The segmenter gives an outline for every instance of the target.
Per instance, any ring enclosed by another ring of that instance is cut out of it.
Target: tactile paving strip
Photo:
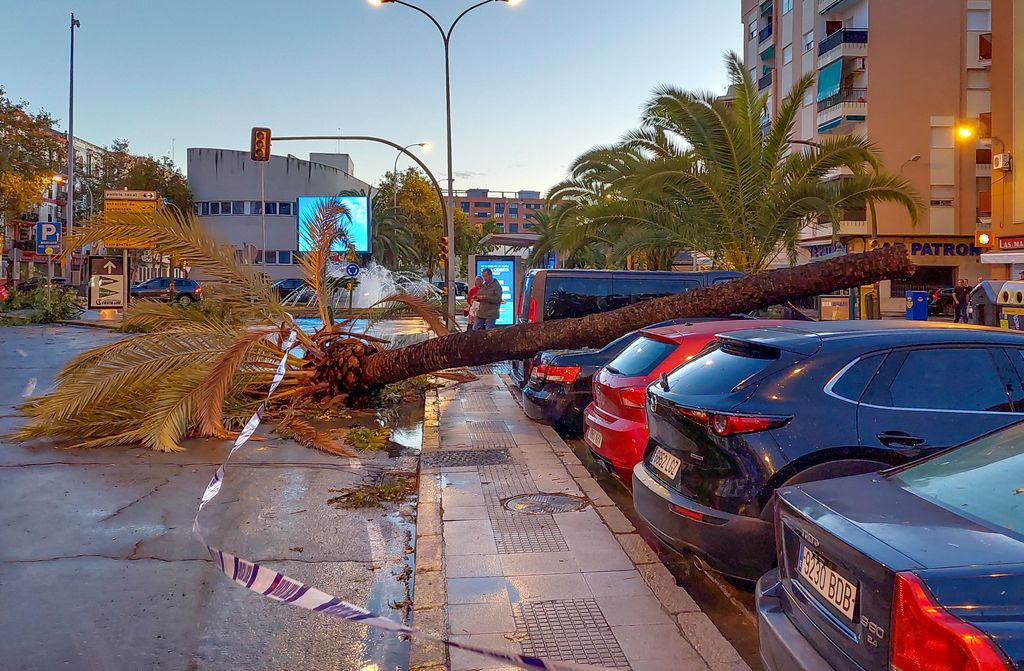
[[[498,409],[490,393],[486,392],[479,392],[475,393],[471,392],[462,395],[461,399],[464,411],[469,412],[497,413]]]
[[[547,659],[593,665],[609,668],[627,669],[631,668],[612,631],[594,599],[579,599],[514,603],[513,608],[517,638],[522,638],[521,643],[524,654]]]
[[[491,520],[497,552],[503,554],[568,551],[569,547],[553,519],[550,515],[516,515]]]
[[[511,458],[508,450],[500,449],[490,449],[488,450],[459,450],[428,452],[422,456],[422,465],[427,467],[434,466],[445,467],[482,466],[498,464],[506,464],[510,462]]]

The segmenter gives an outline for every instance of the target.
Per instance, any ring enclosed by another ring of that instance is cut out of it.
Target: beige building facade
[[[905,290],[949,287],[959,278],[989,277],[994,265],[980,263],[986,249],[976,245],[976,233],[992,226],[992,153],[988,139],[992,107],[992,4],[1015,0],[741,0],[745,33],[744,61],[762,93],[768,94],[770,115],[803,75],[812,74],[815,84],[803,98],[793,138],[815,143],[842,133],[866,137],[878,148],[887,169],[910,180],[926,206],[916,226],[901,207],[880,203],[874,222],[864,208],[847,209],[838,228],[839,244],[832,239],[832,224],[809,225],[800,236],[807,259],[863,250],[874,244],[906,246],[921,270],[911,282],[884,282],[880,287],[883,311],[902,310]]]

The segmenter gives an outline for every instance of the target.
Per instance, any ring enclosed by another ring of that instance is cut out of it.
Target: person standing
[[[475,299],[483,283],[482,276],[476,276],[473,286],[467,291],[467,302],[468,330],[472,330],[479,308],[479,302]]]
[[[966,279],[961,279],[954,288],[953,293],[954,310],[955,312],[954,323],[962,322],[967,325],[968,321],[968,305],[971,288]]]
[[[476,301],[479,305],[473,326],[473,330],[487,330],[494,327],[499,314],[500,306],[502,302],[502,289],[499,283],[493,278],[493,273],[489,268],[482,271],[483,283],[475,296]]]

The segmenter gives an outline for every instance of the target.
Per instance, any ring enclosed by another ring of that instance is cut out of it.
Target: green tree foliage
[[[84,177],[96,199],[94,206],[97,212],[102,211],[103,191],[108,190],[153,190],[184,212],[191,212],[193,204],[193,198],[185,177],[169,157],[138,156],[131,153],[127,140],[120,139],[114,141],[103,156],[101,167],[94,175]]]
[[[613,263],[631,260],[653,268],[664,268],[679,249],[695,250],[711,258],[717,266],[749,272],[762,272],[782,253],[795,260],[799,232],[813,220],[841,222],[843,209],[887,201],[904,205],[916,223],[921,203],[907,180],[884,171],[878,153],[866,139],[850,136],[827,137],[817,145],[795,144],[791,138],[804,95],[815,84],[812,74],[798,80],[763,133],[762,121],[768,117],[767,96],[762,94],[736,54],[725,57],[731,85],[729,97],[683,91],[673,87],[658,88],[644,110],[641,127],[627,134],[619,144],[592,149],[574,161],[569,178],[549,192],[549,201],[559,204],[553,246],[561,252],[572,252],[596,244],[604,247]],[[827,179],[842,170],[853,174],[841,179]]]
[[[14,103],[7,96],[4,89],[0,86],[0,216],[6,220],[14,219],[41,202],[44,188],[60,168],[64,150],[58,134],[52,130],[54,119],[43,111],[33,115],[26,110],[28,103],[24,101]]]

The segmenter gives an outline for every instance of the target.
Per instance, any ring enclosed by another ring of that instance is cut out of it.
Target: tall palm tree
[[[815,83],[810,73],[798,81],[782,101],[777,114],[762,132],[762,120],[768,118],[767,95],[758,94],[755,82],[736,54],[726,56],[732,94],[728,99],[707,93],[691,93],[672,87],[658,88],[644,110],[641,127],[627,134],[619,144],[590,150],[576,161],[567,180],[553,189],[548,198],[563,205],[563,218],[572,225],[564,232],[564,241],[577,245],[594,238],[614,239],[614,253],[618,258],[655,251],[691,249],[710,257],[717,266],[751,273],[763,271],[783,252],[795,261],[799,232],[815,219],[839,223],[845,208],[869,206],[882,200],[902,204],[916,223],[921,206],[908,181],[884,171],[877,151],[865,138],[836,135],[811,144],[793,142],[794,126],[805,94]],[[841,171],[850,174],[842,179],[835,178]]]

